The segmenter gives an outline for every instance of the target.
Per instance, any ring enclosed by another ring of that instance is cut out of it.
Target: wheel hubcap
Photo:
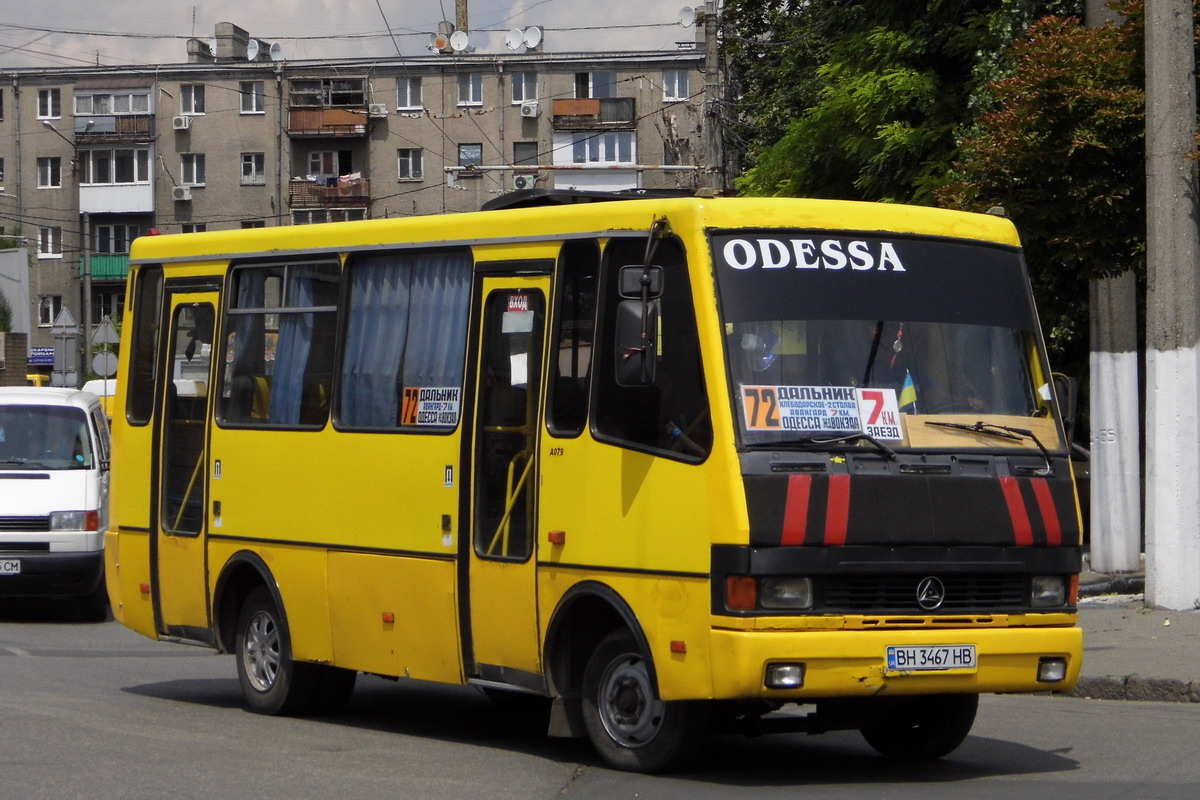
[[[251,685],[258,691],[267,692],[275,685],[281,663],[280,638],[278,627],[269,614],[260,611],[252,617],[245,634],[243,654],[243,664]]]
[[[599,712],[604,728],[613,740],[627,747],[634,747],[647,744],[657,734],[662,722],[664,703],[655,697],[644,659],[635,655],[628,655],[614,661],[605,671],[601,684]]]

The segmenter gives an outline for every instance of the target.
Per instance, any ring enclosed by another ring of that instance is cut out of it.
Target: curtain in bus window
[[[300,421],[303,387],[307,364],[312,345],[313,325],[313,312],[288,313],[280,314],[280,327],[270,405],[270,420],[275,423],[296,424]],[[285,290],[286,305],[296,307],[313,307],[313,271],[307,268],[295,267],[288,271]]]
[[[352,269],[349,323],[342,381],[340,420],[348,426],[395,427],[399,422],[399,392],[405,388],[462,388],[470,280],[472,262],[468,251],[458,251],[368,257],[357,262]]]
[[[237,315],[234,323],[235,339],[234,346],[233,375],[243,375],[263,371],[263,318],[261,314]],[[262,308],[265,303],[265,270],[242,270],[238,275],[237,309]]]

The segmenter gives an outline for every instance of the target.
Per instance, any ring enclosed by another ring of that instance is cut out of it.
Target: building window
[[[205,111],[205,101],[204,96],[205,88],[203,84],[185,84],[181,86],[181,112],[184,114],[203,114]]]
[[[124,292],[120,290],[98,290],[93,297],[92,319],[93,324],[97,324],[107,317],[111,320],[119,320],[124,306]]]
[[[482,155],[482,144],[478,143],[458,144],[458,162],[460,166],[469,167],[476,167],[481,166],[483,162]]]
[[[423,109],[422,82],[421,77],[399,77],[397,81],[397,109],[419,110]]]
[[[398,180],[418,180],[423,178],[423,150],[419,148],[402,148],[397,150]]]
[[[38,188],[60,188],[62,184],[61,179],[61,159],[58,157],[37,157],[37,184]]]
[[[87,185],[141,184],[150,182],[149,148],[117,148],[115,149],[88,149],[79,152],[80,183]]]
[[[265,185],[266,181],[265,170],[265,153],[242,153],[241,158],[241,185]]]
[[[62,258],[62,228],[55,226],[39,227],[38,258],[43,259]]]
[[[56,88],[50,88],[46,89],[39,89],[38,94],[37,117],[40,119],[56,119],[61,118],[61,96],[60,89]]]
[[[39,303],[38,322],[39,326],[48,326],[52,325],[60,312],[62,307],[62,299],[61,295],[44,295],[39,298]]]
[[[74,107],[76,115],[118,115],[141,114],[149,113],[149,95],[145,93],[101,93],[81,94],[77,93],[74,97]]]
[[[674,102],[687,100],[689,96],[689,75],[686,69],[673,69],[663,71],[663,82],[664,94],[663,98],[665,102]]]
[[[465,73],[458,76],[458,106],[477,106],[482,105],[482,73]]]
[[[240,83],[241,103],[241,114],[260,114],[265,113],[265,94],[264,81],[244,81]]]
[[[240,224],[240,229],[256,229],[265,227],[265,221],[261,220],[243,220]]]
[[[513,165],[536,165],[539,161],[539,146],[537,141],[529,141],[525,142],[513,142]]]
[[[183,223],[181,226],[181,233],[196,233],[205,232],[207,229],[207,223]]]
[[[572,137],[572,163],[617,164],[632,164],[635,160],[635,142],[633,132],[616,132],[597,134],[577,134]]]
[[[4,165],[4,159],[0,157],[0,182],[4,182],[4,172],[5,174]]]
[[[338,78],[336,79],[297,79],[290,82],[289,105],[296,107],[365,107],[366,103],[365,78]]]
[[[325,209],[297,210],[292,212],[292,225],[299,225],[360,220],[366,219],[365,209]]]
[[[576,73],[575,88],[575,97],[580,98],[611,98],[616,96],[616,88],[617,80],[616,73],[612,71],[593,71]]]
[[[201,187],[205,182],[205,155],[201,153],[183,153],[181,157],[181,184]]]
[[[512,103],[516,104],[537,99],[537,73],[527,72],[512,73]]]
[[[132,241],[140,235],[140,229],[138,225],[118,224],[114,225],[95,225],[93,245],[96,253],[107,254],[128,254]]]

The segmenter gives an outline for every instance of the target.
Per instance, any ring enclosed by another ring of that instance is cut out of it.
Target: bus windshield
[[[1019,254],[1015,249],[946,240],[861,235],[770,232],[713,237],[732,392],[739,412],[740,431],[744,444],[774,446],[793,442],[874,439],[896,446],[935,448],[990,447],[1002,440],[1024,448],[1061,447],[1061,440],[1051,415],[1049,378],[1038,343],[1036,321]]]

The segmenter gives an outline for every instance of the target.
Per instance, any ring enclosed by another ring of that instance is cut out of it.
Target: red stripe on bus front
[[[1031,482],[1045,528],[1047,544],[1053,546],[1061,545],[1062,534],[1060,521],[1048,482],[1045,478],[1033,478]]]
[[[1016,544],[1022,546],[1029,546],[1033,544],[1033,536],[1031,523],[1021,495],[1017,479],[1010,476],[1000,476],[999,480],[1012,522]]]
[[[803,545],[805,539],[811,487],[811,475],[790,475],[788,481],[781,544],[786,545]]]
[[[831,546],[841,545],[845,543],[847,536],[850,495],[850,476],[838,474],[829,476],[828,498],[824,544]]]

